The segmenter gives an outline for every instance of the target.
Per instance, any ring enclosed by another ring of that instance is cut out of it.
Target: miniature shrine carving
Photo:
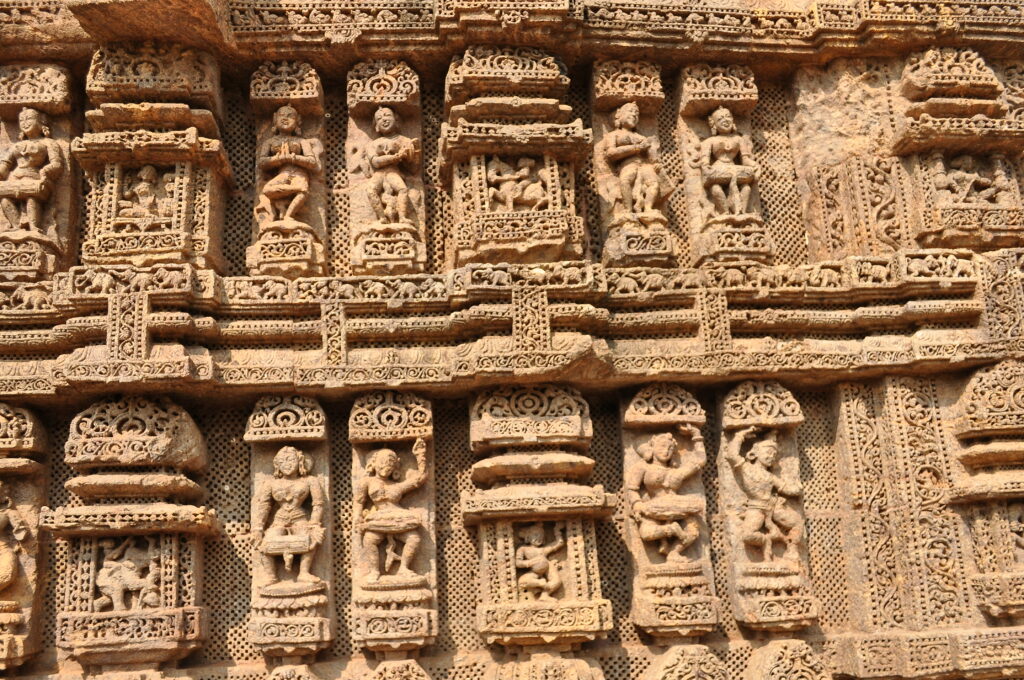
[[[451,189],[455,219],[453,238],[446,258],[450,268],[472,262],[542,262],[581,258],[586,239],[582,218],[576,215],[575,169],[592,142],[591,130],[584,129],[579,118],[572,120],[572,109],[561,102],[570,83],[563,63],[535,48],[476,45],[452,60],[446,80],[446,122],[442,126],[440,151],[443,174]]]
[[[481,602],[477,609],[477,628],[486,640],[524,651],[491,673],[532,673],[550,663],[573,667],[580,677],[600,677],[599,667],[578,663],[570,651],[574,644],[600,638],[610,626],[610,606],[602,597],[593,548],[595,519],[609,514],[611,502],[601,487],[585,485],[581,480],[590,474],[595,461],[586,455],[593,433],[588,404],[577,391],[553,385],[522,388],[507,387],[480,394],[470,409],[470,444],[482,458],[472,466],[471,478],[483,488],[462,495],[462,510],[465,521],[478,526]]]
[[[219,138],[218,121],[222,114],[218,88],[219,68],[208,54],[183,47],[145,42],[106,47],[94,52],[85,88],[95,108],[86,113],[91,130],[74,140],[71,153],[83,168],[95,200],[89,200],[82,250],[82,264],[97,266],[127,264],[142,267],[165,263],[190,263],[202,268],[221,269],[220,230],[226,191],[232,179],[224,148]]]
[[[58,615],[61,647],[85,668],[104,673],[126,668],[158,671],[161,666],[182,658],[202,643],[208,635],[207,610],[200,605],[202,538],[215,530],[216,516],[211,509],[189,503],[203,497],[204,489],[187,474],[205,471],[208,461],[203,437],[189,414],[165,397],[154,400],[133,396],[102,399],[74,416],[65,448],[65,462],[78,474],[65,485],[81,502],[42,511],[40,525],[67,542],[72,567],[62,578],[65,607]]]

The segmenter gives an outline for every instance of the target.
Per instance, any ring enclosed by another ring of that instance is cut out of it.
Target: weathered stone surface
[[[0,0],[0,670],[20,680],[366,680],[979,680],[1024,677],[1024,5],[1020,0],[771,0]]]

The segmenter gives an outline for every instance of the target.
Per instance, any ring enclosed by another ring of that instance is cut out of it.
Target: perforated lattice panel
[[[201,480],[209,491],[206,503],[216,510],[224,531],[204,544],[203,604],[212,612],[209,641],[181,664],[198,680],[221,680],[227,677],[254,680],[263,675],[248,668],[261,668],[261,655],[247,640],[251,565],[249,544],[250,446],[242,440],[251,402],[210,409],[188,408],[205,436],[210,457],[210,470]],[[467,400],[434,400],[439,633],[436,644],[421,656],[422,664],[434,680],[482,680],[492,653],[475,631],[475,611],[478,600],[476,536],[461,523],[460,494],[473,488],[468,475],[474,458],[469,448]],[[840,538],[841,520],[836,501],[836,425],[828,392],[796,393],[807,419],[796,432],[805,504],[810,573],[822,610],[822,630],[843,630],[849,624],[847,557]],[[615,626],[606,639],[585,645],[580,654],[600,664],[608,680],[636,680],[656,661],[659,648],[630,622],[632,568],[624,537],[622,501],[611,518],[596,521],[597,548],[603,595],[612,602]],[[350,620],[351,508],[351,451],[346,426],[352,401],[322,402],[328,416],[332,511],[332,560],[336,623],[334,644],[318,657],[325,669],[338,669],[363,653],[352,640]],[[741,679],[752,650],[748,634],[734,622],[729,600],[729,558],[718,502],[717,459],[721,436],[716,406],[727,390],[695,390],[709,418],[704,430],[708,459],[703,475],[708,506],[714,581],[721,603],[721,622],[717,630],[701,639],[725,662],[731,680]],[[622,454],[619,398],[632,396],[632,389],[588,395],[594,426],[591,454],[596,462],[592,482],[615,494],[622,490]],[[44,588],[44,645],[51,650],[26,668],[27,672],[53,672],[55,600],[67,560],[66,550],[44,539],[45,560],[51,579]],[[47,503],[52,507],[70,502],[62,484],[71,476],[61,456],[73,412],[47,413],[52,445]]]
[[[759,101],[751,116],[754,154],[761,169],[758,189],[765,221],[776,248],[776,263],[802,264],[808,261],[807,233],[801,207],[802,203],[798,194],[789,133],[790,99],[786,90],[776,85],[759,83]]]
[[[247,86],[243,84],[225,86],[224,99],[226,123],[222,131],[222,138],[231,167],[236,190],[228,194],[222,238],[225,263],[225,275],[247,275],[244,261],[246,248],[251,242],[253,234],[253,209],[255,193],[254,185],[256,141],[255,123],[248,102]]]

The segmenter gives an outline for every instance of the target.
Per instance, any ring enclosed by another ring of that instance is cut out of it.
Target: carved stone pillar
[[[209,54],[181,46],[146,43],[105,46],[94,53],[85,88],[95,109],[85,113],[91,131],[74,140],[71,150],[84,169],[90,186],[88,217],[81,258],[85,265],[131,264],[141,268],[162,263],[191,263],[201,268],[221,269],[220,239],[226,187],[230,184],[230,171],[225,151],[218,137],[218,123],[222,120],[218,64]]]
[[[473,465],[471,479],[482,488],[462,496],[464,521],[478,526],[481,600],[477,610],[477,627],[487,642],[501,644],[517,655],[514,661],[491,665],[488,677],[505,680],[554,675],[571,678],[600,680],[601,670],[595,663],[574,657],[569,653],[577,645],[603,636],[612,626],[610,602],[602,597],[598,571],[594,526],[595,519],[610,514],[615,500],[600,487],[581,483],[593,470],[594,460],[586,455],[593,435],[588,404],[577,391],[570,388],[543,386],[501,388],[480,394],[470,408],[470,446],[483,458]]]
[[[662,167],[658,156],[657,115],[665,99],[658,65],[648,62],[626,62],[611,60],[596,62],[593,73],[592,106],[596,115],[594,154],[595,179],[601,202],[601,219],[605,233],[602,260],[608,266],[651,266],[672,267],[677,265],[675,239],[668,230],[664,202],[675,186]]]
[[[701,474],[706,461],[704,442],[700,428],[707,421],[702,407],[686,390],[672,384],[656,384],[641,389],[626,406],[623,414],[624,494],[628,518],[625,524],[627,541],[634,564],[632,620],[651,635],[660,638],[685,638],[711,632],[718,620],[718,603],[714,593],[710,557],[710,540],[706,519],[706,504]]]
[[[398,664],[416,676],[426,676],[414,659],[414,651],[433,642],[438,626],[435,601],[436,585],[433,459],[433,426],[431,402],[411,394],[383,391],[361,396],[353,406],[349,421],[349,435],[353,450],[353,575],[353,622],[355,638],[368,649],[382,654],[386,659],[377,669],[377,676],[385,674],[388,667]]]
[[[576,214],[575,169],[590,148],[592,134],[561,100],[570,84],[563,64],[556,58],[530,47],[502,47],[481,45],[468,48],[462,57],[453,58],[446,80],[446,123],[442,125],[440,148],[441,170],[453,198],[454,225],[447,258],[449,268],[472,262],[532,263],[579,259],[585,255],[586,236],[583,219]]]
[[[207,460],[204,439],[189,414],[166,398],[127,397],[103,399],[78,414],[72,421],[64,460],[78,474],[65,485],[82,502],[51,510],[44,507],[40,524],[69,543],[69,569],[63,576],[63,593],[57,608],[58,645],[89,672],[158,670],[161,664],[179,659],[201,644],[207,635],[207,611],[199,606],[201,581],[201,537],[216,530],[216,517],[211,509],[191,503],[205,495],[203,488],[188,476],[205,471]]]
[[[3,528],[0,532],[0,669],[16,668],[39,651],[40,606],[43,593],[39,586],[39,544],[38,539],[39,513],[45,498],[44,467],[31,458],[44,452],[47,444],[45,431],[36,416],[28,410],[0,403],[0,514]]]
[[[419,78],[405,62],[380,60],[359,63],[348,73],[347,88],[349,120],[347,141],[349,184],[352,188],[349,215],[351,265],[354,274],[393,274],[423,272],[426,262],[424,190],[421,174],[421,120]]]
[[[272,677],[311,676],[307,663],[332,640],[332,574],[330,552],[331,508],[329,494],[329,462],[325,414],[315,399],[302,396],[260,398],[249,418],[244,438],[252,445],[252,492],[251,525],[253,568],[249,639],[267,657]]]
[[[719,66],[699,64],[683,68],[680,75],[680,107],[682,146],[692,150],[684,182],[687,197],[695,263],[734,261],[771,263],[775,249],[763,222],[757,186],[761,171],[753,156],[749,115],[758,102],[758,92],[752,71],[746,66]]]
[[[4,128],[0,139],[11,140],[8,145],[0,146],[0,291],[9,296],[25,283],[45,280],[70,263],[76,250],[78,219],[77,197],[79,193],[77,175],[70,166],[70,140],[74,133],[69,115],[72,103],[70,73],[63,67],[46,64],[0,66],[0,124]]]
[[[1024,135],[1024,126],[1010,112],[1003,94],[1005,87],[995,72],[975,50],[963,48],[932,48],[908,57],[899,84],[899,96],[895,100],[898,115],[893,150],[905,158],[916,186],[916,196],[922,209],[914,238],[921,247],[993,249],[1020,245],[1024,240],[1024,206],[1021,201],[1019,151]]]
[[[1020,464],[1024,459],[1024,409],[1019,396],[1024,388],[1024,362],[1009,360],[978,371],[970,380],[960,400],[960,416],[954,424],[954,429],[963,446],[959,453],[960,462],[971,472],[966,479],[952,489],[951,501],[963,504],[969,522],[977,573],[969,577],[975,600],[986,613],[995,617],[1018,617],[1024,614],[1024,489],[1020,482]]]
[[[731,552],[732,604],[737,620],[752,628],[762,630],[793,630],[811,625],[818,617],[818,603],[810,593],[799,465],[793,431],[804,419],[799,404],[788,390],[773,382],[745,382],[732,389],[725,397],[721,409],[723,439],[719,454],[720,507]]]
[[[323,93],[319,76],[307,62],[264,62],[252,76],[250,83],[250,101],[258,118],[256,164],[255,236],[253,245],[246,249],[246,265],[251,275],[276,275],[293,278],[326,274],[326,215],[327,199],[324,178],[324,150],[321,138],[323,126]]]

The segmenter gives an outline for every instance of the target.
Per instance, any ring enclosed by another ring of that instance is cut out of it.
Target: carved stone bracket
[[[283,61],[263,63],[250,80],[250,100],[261,116],[257,132],[255,228],[254,244],[246,249],[246,265],[251,275],[272,275],[293,278],[326,274],[326,220],[327,198],[324,180],[323,114],[323,94],[319,76],[308,63]]]
[[[799,463],[792,431],[804,418],[799,404],[788,390],[774,382],[745,382],[730,390],[721,404],[722,442],[719,458],[720,506],[732,555],[732,603],[737,620],[754,629],[773,630],[793,630],[811,625],[818,617],[818,603],[811,593],[808,579],[805,533]]]
[[[329,552],[331,521],[329,463],[325,414],[315,399],[303,396],[266,396],[257,402],[248,420],[245,438],[253,446],[251,526],[253,561],[252,595],[249,639],[267,658],[275,676],[284,677],[300,668],[301,674],[311,675],[306,663],[332,640],[332,570]]]
[[[352,189],[350,204],[350,259],[354,274],[386,274],[422,272],[426,263],[424,190],[421,174],[421,123],[419,77],[405,62],[380,60],[359,63],[348,73],[347,88],[349,110],[348,145],[349,185]]]
[[[959,402],[960,415],[953,426],[962,446],[958,457],[971,473],[951,491],[951,501],[962,503],[970,525],[975,559],[979,573],[971,576],[971,584],[977,604],[990,616],[1010,618],[1024,614],[1024,482],[1020,470],[1024,455],[1024,362],[1008,360],[976,372],[968,382]]]
[[[216,517],[210,508],[189,504],[205,495],[203,489],[188,474],[204,472],[207,462],[204,439],[189,414],[168,399],[130,396],[101,400],[78,414],[72,421],[64,460],[77,474],[65,486],[83,502],[52,510],[44,507],[40,524],[69,543],[71,565],[63,580],[62,610],[57,614],[58,644],[85,668],[104,672],[124,668],[157,670],[161,664],[182,658],[207,637],[207,611],[198,604],[201,575],[201,537],[216,530]]]
[[[703,436],[700,430],[706,419],[701,405],[684,388],[669,384],[655,384],[641,389],[625,407],[622,418],[624,458],[624,494],[627,508],[626,537],[634,565],[633,602],[632,620],[650,634],[660,638],[687,637],[711,632],[718,620],[718,604],[713,585],[710,556],[710,539],[706,519],[706,504],[701,472],[706,460]]]
[[[417,649],[433,642],[437,631],[433,455],[433,422],[430,402],[413,394],[385,391],[363,395],[354,403],[349,420],[349,436],[353,446],[353,605],[354,635],[366,648],[382,653]]]

